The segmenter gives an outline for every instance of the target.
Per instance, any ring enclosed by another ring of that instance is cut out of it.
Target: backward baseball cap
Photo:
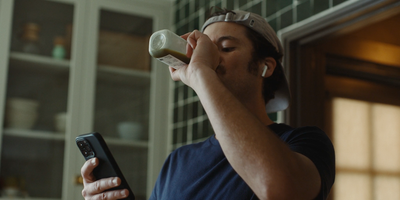
[[[253,30],[258,33],[262,36],[270,43],[274,46],[277,52],[283,54],[283,49],[281,44],[275,32],[265,19],[259,15],[249,12],[237,10],[233,10],[232,12],[228,12],[225,14],[214,16],[208,19],[203,25],[201,32],[204,32],[207,26],[213,23],[218,22],[233,22],[247,27]],[[284,80],[280,87],[275,91],[275,96],[272,100],[271,98],[266,105],[266,113],[272,113],[284,110],[289,107],[290,99],[290,92],[286,76],[283,74]],[[278,62],[276,67],[281,67],[283,71],[282,64],[281,66],[282,57]]]

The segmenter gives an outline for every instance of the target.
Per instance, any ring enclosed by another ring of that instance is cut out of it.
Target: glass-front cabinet
[[[75,143],[75,136],[95,131],[101,133],[108,145],[137,199],[147,199],[151,191],[160,168],[167,154],[167,142],[169,115],[169,73],[167,67],[151,58],[148,53],[148,39],[154,31],[165,28],[170,28],[170,15],[171,3],[163,1],[109,0],[0,0],[0,123],[2,127],[0,133],[0,199],[81,199],[80,168],[85,161]]]

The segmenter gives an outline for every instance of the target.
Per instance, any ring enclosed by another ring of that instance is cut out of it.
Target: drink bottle
[[[162,62],[176,69],[186,65],[190,62],[190,58],[186,57],[186,49],[187,41],[171,31],[166,29],[155,32],[151,35],[149,43],[149,52],[152,57],[156,58]]]

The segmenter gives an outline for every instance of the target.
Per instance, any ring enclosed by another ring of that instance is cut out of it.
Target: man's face
[[[225,85],[237,98],[250,97],[255,94],[259,95],[262,87],[262,78],[259,74],[259,69],[265,65],[260,62],[255,64],[252,57],[253,47],[251,41],[247,38],[246,31],[246,27],[235,23],[227,22],[218,22],[210,25],[205,29],[204,33],[218,46],[220,57],[220,64],[216,70],[217,74]],[[249,70],[249,67],[256,68],[255,72]]]

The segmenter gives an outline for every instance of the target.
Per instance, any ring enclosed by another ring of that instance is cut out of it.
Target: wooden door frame
[[[354,98],[364,98],[361,93],[357,94],[352,94],[347,91],[342,91],[335,85],[326,84],[327,81],[332,81],[332,76],[328,75],[326,70],[328,62],[327,55],[318,48],[314,43],[330,37],[345,34],[357,29],[374,23],[390,17],[396,14],[400,13],[400,1],[379,0],[377,1],[348,1],[343,3],[332,9],[326,11],[282,30],[278,32],[278,36],[282,42],[285,56],[283,65],[288,78],[292,96],[291,105],[284,113],[284,121],[289,124],[295,127],[312,125],[322,128],[333,140],[331,119],[332,111],[332,99],[337,96],[341,97]],[[357,87],[372,92],[382,92],[382,88],[392,91],[399,90],[394,87],[386,87],[375,83],[371,84],[369,81],[356,80],[358,83]],[[342,81],[349,81],[342,77],[334,81],[343,85]],[[333,199],[332,193],[328,199]],[[393,99],[393,95],[389,99]]]
[[[387,18],[399,12],[400,8],[400,2],[391,0],[375,0],[373,1],[347,1],[333,8],[279,31],[278,36],[282,42],[285,56],[283,64],[287,75],[292,95],[291,106],[284,113],[284,120],[286,123],[296,127],[308,125],[313,125],[324,128],[324,100],[326,95],[324,85],[325,67],[325,59],[315,47],[307,45],[327,37],[344,34],[356,29]]]

